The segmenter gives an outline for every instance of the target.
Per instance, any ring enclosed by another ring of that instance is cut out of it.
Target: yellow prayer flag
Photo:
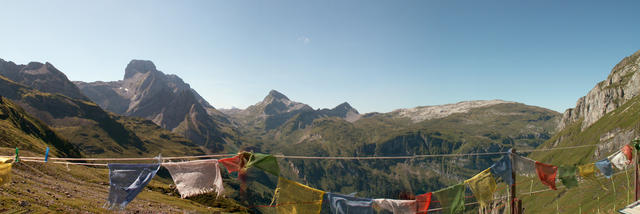
[[[594,177],[595,173],[595,164],[593,163],[589,163],[591,164],[581,165],[583,166],[578,166],[579,170],[579,175],[584,178]]]
[[[2,185],[9,182],[10,180],[10,174],[12,165],[13,164],[9,161],[14,159],[12,158],[0,158],[0,185]]]
[[[325,192],[304,185],[294,181],[291,181],[282,177],[279,177],[278,185],[276,191],[277,213],[286,214],[303,214],[320,213],[322,205],[323,196]]]
[[[496,183],[495,179],[490,170],[491,169],[487,169],[472,177],[464,182],[469,186],[473,193],[476,198],[480,204],[481,207],[486,207],[492,202],[494,193],[496,189]]]

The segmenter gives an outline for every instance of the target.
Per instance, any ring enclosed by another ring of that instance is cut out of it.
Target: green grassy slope
[[[46,146],[51,148],[51,155],[63,157],[79,157],[80,154],[71,143],[61,137],[47,126],[38,120],[26,114],[23,109],[18,106],[8,99],[0,96],[0,146],[13,148],[17,147],[24,150],[37,151],[45,151]]]
[[[305,120],[305,115],[298,115],[291,118],[281,128],[267,131],[257,128],[245,127],[246,138],[255,137],[254,146],[247,149],[259,152],[277,154],[318,156],[400,156],[418,154],[438,154],[505,151],[514,144],[526,148],[532,148],[548,139],[553,133],[559,113],[545,109],[521,104],[501,104],[492,106],[474,109],[467,113],[454,114],[444,118],[414,123],[410,119],[394,117],[384,113],[365,117],[353,123],[337,118],[330,117],[315,119],[309,126],[299,127],[300,120]],[[455,184],[490,166],[498,155],[482,157],[437,158],[425,158],[410,160],[307,160],[279,159],[284,176],[326,191],[345,193],[358,192],[358,196],[387,198],[398,198],[404,194],[419,194]]]
[[[603,190],[599,184],[590,182],[573,189],[548,192],[538,195],[523,198],[525,207],[535,213],[543,213],[551,209],[545,204],[559,202],[561,208],[567,205],[582,205],[583,211],[590,210],[594,212],[583,212],[590,213],[596,212],[598,207],[603,211],[610,213],[614,206],[618,208],[628,203],[626,193],[633,190],[627,187],[627,174],[621,172],[619,175],[615,176],[616,193],[614,194],[611,181],[606,179],[600,179],[608,190]],[[600,137],[613,130],[618,130],[621,132],[632,131],[636,137],[640,128],[640,97],[636,97],[603,117],[595,123],[583,131],[580,131],[581,123],[577,122],[565,128],[540,147],[543,148],[552,147],[556,142],[558,147],[581,145],[594,145],[600,143]],[[539,161],[556,165],[579,165],[597,161],[603,157],[596,157],[595,153],[597,146],[566,150],[559,150],[533,153],[529,155],[531,158]],[[578,209],[569,209],[565,208],[565,213],[579,213]],[[633,170],[628,175],[632,188],[633,186]],[[537,185],[539,190],[543,188],[539,185]],[[630,199],[633,200],[633,192]],[[596,200],[599,196],[600,201]],[[535,181],[536,184],[540,182]]]

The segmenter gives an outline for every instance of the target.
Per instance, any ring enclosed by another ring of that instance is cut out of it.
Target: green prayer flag
[[[246,166],[247,168],[251,167],[255,167],[263,170],[273,175],[278,176],[280,171],[279,168],[276,158],[273,155],[256,153],[252,153],[252,154],[248,163]]]
[[[454,214],[463,213],[465,208],[464,205],[465,201],[464,200],[465,187],[464,182],[456,185],[445,188],[433,193],[438,201],[440,201],[443,213]]]
[[[560,167],[559,168],[559,177],[563,184],[564,185],[568,188],[572,188],[577,186],[578,184],[575,174],[576,174],[576,167],[574,166],[562,166]]]

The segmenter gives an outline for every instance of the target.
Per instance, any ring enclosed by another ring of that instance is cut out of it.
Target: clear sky
[[[0,58],[22,64],[32,61],[51,62],[72,80],[91,81],[112,81],[122,79],[126,64],[132,59],[151,59],[161,71],[179,75],[217,108],[239,107],[244,108],[261,100],[273,88],[295,100],[309,104],[315,108],[330,108],[347,101],[362,113],[375,111],[385,112],[400,108],[451,103],[465,100],[500,99],[545,107],[561,112],[571,107],[598,82],[604,80],[613,66],[623,58],[640,49],[639,1],[599,1],[593,4],[582,1],[476,1],[425,0],[419,1],[294,0],[247,1],[243,0],[217,1],[144,1],[140,0],[126,1],[17,0],[2,2],[0,8]]]

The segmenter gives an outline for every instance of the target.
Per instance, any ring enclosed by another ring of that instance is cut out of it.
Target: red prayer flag
[[[557,190],[555,186],[555,182],[557,174],[557,167],[552,165],[541,163],[536,161],[535,164],[537,174],[541,182],[549,187],[554,190]]]
[[[430,205],[432,196],[432,192],[428,192],[430,193],[427,193],[416,196],[417,212],[417,213],[422,214],[424,213],[425,214],[427,213]]]
[[[230,174],[232,172],[237,172],[244,168],[245,162],[241,156],[242,155],[237,155],[235,156],[230,158],[220,159],[218,162],[223,164]]]
[[[633,155],[632,156],[633,152],[631,151],[633,151],[631,146],[627,145],[625,145],[622,149],[622,151],[625,155],[627,159],[627,160],[632,161]]]

